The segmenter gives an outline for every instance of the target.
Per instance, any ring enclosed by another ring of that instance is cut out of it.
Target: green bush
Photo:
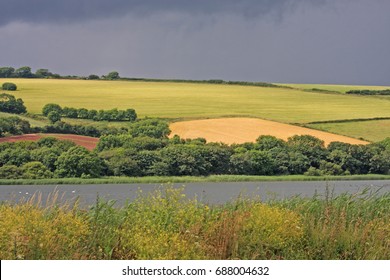
[[[17,89],[17,88],[16,84],[8,82],[4,83],[3,82],[2,89],[5,90],[12,91],[16,91]]]

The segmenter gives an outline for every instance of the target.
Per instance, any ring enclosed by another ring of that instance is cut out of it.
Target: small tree
[[[36,77],[39,78],[46,78],[52,76],[52,73],[47,69],[38,69],[35,74]]]
[[[1,67],[0,70],[0,78],[8,78],[14,76],[15,70],[13,67]]]
[[[92,74],[88,76],[88,79],[91,80],[99,80],[100,79],[98,75]]]
[[[17,100],[13,95],[3,93],[1,94],[0,95],[0,111],[3,112],[20,114],[25,113],[27,112],[26,108],[22,99],[18,98]]]
[[[53,111],[55,111],[59,113],[61,116],[62,112],[62,109],[60,105],[52,103],[48,103],[50,104],[46,104],[42,109],[42,112],[44,116],[48,116],[49,113]]]
[[[16,68],[15,74],[17,77],[24,78],[31,78],[33,75],[31,71],[31,68],[27,66],[22,66],[24,67],[21,67],[17,69]]]
[[[119,75],[120,74],[116,71],[113,71],[109,73],[108,74],[106,77],[107,80],[116,80],[120,78]]]
[[[51,111],[47,116],[47,117],[50,121],[50,122],[54,124],[55,123],[61,120],[61,116],[58,111]]]
[[[16,84],[9,82],[5,82],[7,83],[3,83],[2,88],[4,90],[12,91],[16,91],[17,89],[17,88]]]

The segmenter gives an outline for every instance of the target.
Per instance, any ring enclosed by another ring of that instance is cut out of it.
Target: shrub
[[[4,93],[3,93],[1,94],[0,95],[0,111],[3,112],[19,114],[26,113],[27,111],[25,106],[23,100],[19,98],[17,99],[12,95]]]
[[[60,105],[52,103],[48,103],[50,104],[46,104],[42,109],[42,112],[44,116],[48,116],[49,113],[53,111],[55,111],[59,113],[61,116],[62,112],[62,109]]]
[[[12,91],[16,91],[17,89],[17,88],[16,84],[9,82],[5,82],[7,83],[3,83],[2,88],[4,90]]]
[[[43,209],[29,202],[21,205],[0,205],[0,259],[81,259],[87,257],[82,255],[85,248],[84,244],[86,243],[89,237],[89,230],[88,226],[79,215],[75,212],[56,207]]]
[[[29,162],[23,165],[21,168],[23,172],[23,178],[28,179],[34,179],[51,178],[53,173],[49,171],[47,167],[40,162],[34,161],[33,162]]]
[[[273,207],[261,203],[257,203],[249,207],[249,217],[245,221],[239,235],[238,242],[238,254],[240,258],[249,259],[267,259],[277,257],[282,250],[293,247],[294,245],[298,243],[303,235],[303,228],[298,214],[290,210]]]
[[[61,120],[61,115],[56,111],[51,111],[47,116],[47,117],[50,121],[51,123],[55,123]]]

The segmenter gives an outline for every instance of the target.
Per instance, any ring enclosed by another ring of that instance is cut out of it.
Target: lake
[[[92,205],[96,202],[97,197],[107,200],[116,200],[116,205],[120,206],[135,199],[139,194],[140,189],[143,195],[147,194],[165,186],[172,186],[176,188],[184,187],[183,193],[190,198],[196,198],[204,203],[213,204],[224,203],[228,201],[234,200],[241,196],[252,198],[258,198],[264,201],[272,199],[282,199],[299,195],[303,197],[311,197],[317,194],[321,199],[327,196],[335,196],[345,192],[352,193],[357,193],[362,191],[367,188],[372,192],[385,193],[390,191],[390,180],[363,180],[359,181],[320,181],[268,182],[228,182],[210,183],[204,182],[200,183],[150,184],[106,184],[82,185],[0,185],[0,201],[8,201],[19,202],[30,198],[35,194],[40,194],[44,205],[48,197],[52,196],[54,192],[58,192],[58,199],[59,203],[72,202],[79,198],[80,206],[85,207]]]

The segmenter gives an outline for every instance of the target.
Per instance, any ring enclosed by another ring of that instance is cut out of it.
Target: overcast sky
[[[74,75],[105,74],[116,69],[122,77],[241,80],[275,82],[365,84],[390,85],[390,0],[385,0],[0,0],[0,66],[11,66],[15,68],[26,65],[32,67],[33,71],[39,68],[47,68],[51,71],[63,75]]]

